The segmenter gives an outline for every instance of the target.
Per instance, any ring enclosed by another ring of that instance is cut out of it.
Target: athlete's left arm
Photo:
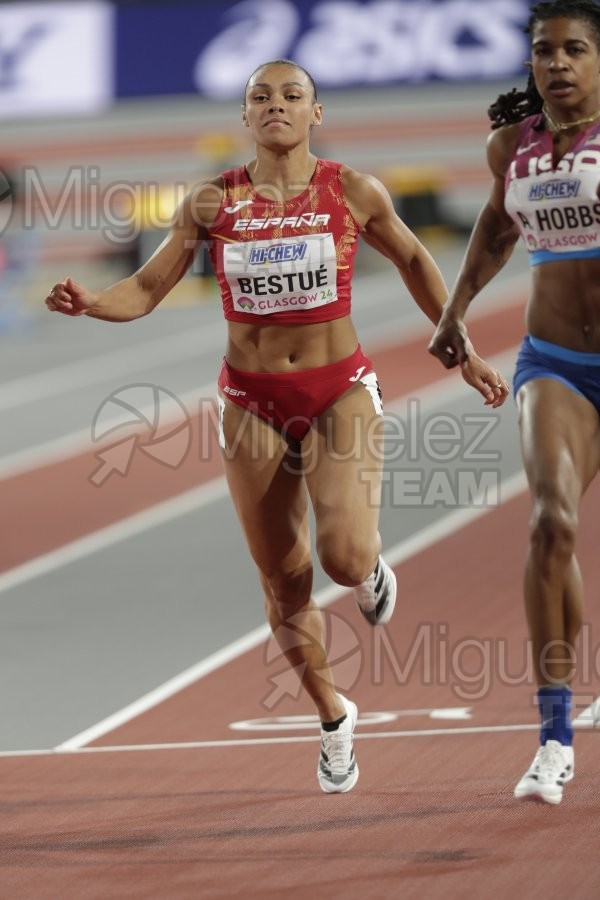
[[[432,322],[437,325],[441,316],[442,308],[448,296],[448,291],[440,271],[429,252],[395,212],[390,195],[381,182],[372,176],[358,173],[345,167],[342,174],[346,200],[354,216],[362,228],[362,237],[371,246],[394,263],[414,300]]]
[[[395,211],[390,195],[381,182],[369,175],[363,175],[345,167],[342,172],[346,201],[362,230],[362,235],[366,242],[392,261],[396,266],[413,299],[435,325],[440,321],[443,307],[448,297],[448,291],[442,275],[436,263],[425,247],[399,217]],[[485,399],[485,403],[495,408],[503,404],[510,390],[503,376],[477,355],[469,340],[467,350],[467,357],[461,366],[461,373],[465,381],[476,389]]]

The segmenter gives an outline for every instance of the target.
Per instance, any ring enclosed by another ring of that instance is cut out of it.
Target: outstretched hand
[[[45,304],[50,311],[56,311],[71,316],[79,316],[88,313],[95,303],[95,295],[70,277],[68,277],[54,285],[45,299]]]
[[[493,408],[498,408],[504,403],[510,392],[509,385],[498,371],[490,366],[472,351],[461,365],[461,372],[465,382],[476,389],[485,399],[485,405],[489,405]]]
[[[497,408],[503,404],[510,392],[508,384],[499,372],[490,366],[476,354],[468,336],[464,322],[443,315],[428,347],[429,352],[440,360],[448,370],[459,365],[464,380],[485,398],[485,404]]]

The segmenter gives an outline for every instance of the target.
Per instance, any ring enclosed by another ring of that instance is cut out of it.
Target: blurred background
[[[485,138],[489,130],[486,109],[499,92],[524,82],[527,47],[523,28],[530,4],[522,0],[228,0],[222,2],[74,0],[70,2],[0,3],[0,232],[0,333],[15,332],[37,313],[49,283],[68,272],[95,287],[129,272],[158,244],[175,205],[191,184],[253,155],[240,119],[240,101],[248,74],[262,61],[282,57],[295,59],[314,75],[325,109],[325,122],[315,135],[314,151],[379,176],[392,191],[400,215],[428,241],[453,241],[464,238],[486,193]],[[191,279],[182,284],[168,302],[178,304],[215,300],[209,280]],[[208,263],[200,252],[193,274],[202,275]],[[358,265],[380,265],[363,250]]]

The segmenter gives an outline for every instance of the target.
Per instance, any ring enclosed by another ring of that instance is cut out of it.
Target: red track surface
[[[331,627],[347,622],[346,644],[333,653],[336,676],[361,709],[356,745],[361,775],[354,792],[336,797],[320,794],[315,777],[318,743],[314,730],[231,730],[231,722],[307,714],[312,711],[304,698],[264,708],[283,663],[266,659],[264,646],[254,649],[109,734],[81,753],[0,758],[3,794],[0,852],[0,897],[12,900],[195,898],[374,898],[551,897],[598,898],[600,878],[597,862],[597,733],[582,730],[576,737],[576,777],[559,808],[514,801],[511,790],[536,749],[536,719],[524,645],[525,629],[520,597],[529,503],[523,494],[396,567],[400,589],[400,606],[384,636],[363,624],[347,595],[329,607]],[[67,524],[85,510],[88,530],[198,483],[202,475],[197,464],[165,475],[165,482],[149,500],[142,470],[127,476],[127,505],[115,507],[116,495],[89,487],[97,503],[60,511]],[[373,355],[388,398],[410,392],[441,375],[417,342]],[[518,343],[522,311],[505,310],[472,326],[487,356]],[[600,575],[594,516],[597,490],[585,502],[578,553],[590,599]],[[36,474],[35,491],[55,490],[65,504],[72,478],[87,478],[96,463],[82,456]],[[598,677],[591,671],[597,639],[589,620],[580,659],[592,658],[575,690],[582,709],[598,692]],[[468,707],[471,719],[432,719],[426,710]],[[31,538],[30,557],[51,548],[45,524]],[[5,490],[32,491],[27,475]],[[79,519],[77,535],[66,527],[54,541],[65,542],[82,533]],[[379,724],[367,718],[378,710],[397,713]],[[51,498],[48,494],[28,515],[40,515]]]

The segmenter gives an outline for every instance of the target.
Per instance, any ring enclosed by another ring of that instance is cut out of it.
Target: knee
[[[559,501],[542,501],[535,505],[531,523],[530,536],[532,550],[541,557],[568,560],[574,552],[578,523],[577,514]]]
[[[365,581],[374,570],[380,550],[379,542],[370,543],[362,539],[358,541],[349,536],[334,535],[327,538],[323,538],[317,542],[317,551],[321,565],[328,576],[336,583],[344,586],[353,587]]]

